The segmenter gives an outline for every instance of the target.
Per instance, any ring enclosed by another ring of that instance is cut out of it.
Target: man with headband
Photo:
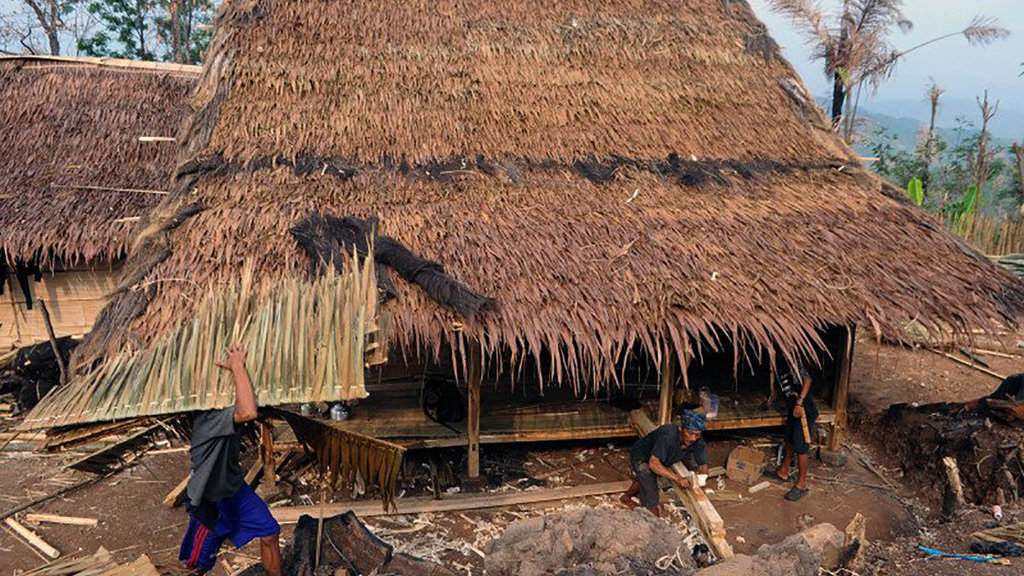
[[[657,428],[636,442],[630,449],[631,466],[634,477],[631,485],[620,500],[630,508],[636,507],[636,497],[639,497],[639,503],[657,516],[661,515],[660,498],[657,477],[661,476],[684,487],[689,487],[692,480],[682,477],[672,469],[673,465],[691,457],[698,474],[707,474],[708,468],[707,461],[706,444],[702,437],[705,426],[705,414],[691,410],[685,410],[681,413],[679,422],[666,424]]]

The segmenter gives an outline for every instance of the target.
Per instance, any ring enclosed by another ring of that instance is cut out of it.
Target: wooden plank
[[[187,485],[190,478],[190,474],[186,474],[179,484],[172,489],[163,500],[163,504],[165,507],[172,508],[176,507],[182,503]]]
[[[726,541],[726,532],[723,520],[703,490],[693,481],[691,488],[683,488],[678,485],[672,484],[677,495],[683,503],[698,526],[715,555],[723,559],[734,555],[731,545]],[[630,420],[640,436],[645,436],[656,428],[654,424],[643,410],[635,410],[630,413]],[[685,477],[691,475],[682,463],[675,463],[672,468],[676,473]]]
[[[478,478],[480,473],[479,453],[480,445],[480,412],[481,408],[480,395],[482,375],[482,351],[479,343],[473,340],[470,344],[467,404],[468,472],[469,478]]]
[[[78,517],[57,515],[53,514],[29,513],[24,518],[30,522],[41,523],[48,523],[83,526],[96,526],[98,523],[98,518]]]
[[[662,426],[672,421],[672,410],[674,406],[674,387],[676,376],[675,370],[677,360],[674,353],[666,353],[664,357],[660,378],[659,418],[659,422]]]
[[[307,515],[315,518],[322,514],[325,518],[352,510],[358,517],[364,517],[441,512],[482,509],[555,501],[624,492],[629,487],[630,481],[615,482],[517,492],[487,493],[464,493],[447,496],[440,500],[430,497],[409,498],[396,500],[396,507],[392,510],[385,510],[380,501],[375,500],[305,506],[278,507],[270,510],[279,523],[296,523],[300,516]]]
[[[272,426],[265,422],[260,425],[261,431],[261,458],[263,465],[263,484],[271,487],[276,486],[276,476],[275,472],[276,466],[274,458],[274,452],[273,433]]]
[[[851,326],[845,333],[841,349],[840,364],[834,389],[835,420],[831,427],[831,431],[828,448],[833,451],[839,450],[841,446],[841,435],[848,422],[848,404],[850,381],[855,341],[855,326]]]
[[[4,519],[5,524],[35,548],[51,559],[55,559],[60,556],[60,552],[54,548],[33,532],[18,522],[13,518],[8,517]]]

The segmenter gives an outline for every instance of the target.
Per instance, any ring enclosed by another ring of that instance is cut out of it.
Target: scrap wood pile
[[[965,403],[941,403],[916,406],[897,404],[890,407],[882,418],[878,432],[884,437],[912,437],[916,442],[887,444],[896,452],[892,455],[903,463],[904,480],[926,498],[943,503],[943,512],[948,515],[966,503],[993,505],[1018,500],[1024,493],[1024,410],[1024,373],[1007,378],[991,395]]]
[[[62,337],[53,342],[43,342],[11,351],[0,358],[0,397],[4,403],[13,409],[15,405],[22,412],[30,411],[40,400],[61,383],[61,366],[54,352],[54,346],[60,351],[62,363],[66,366],[78,341],[70,337]]]
[[[82,557],[73,558],[52,562],[30,571],[21,573],[20,576],[157,576],[161,574],[145,554],[138,556],[135,560],[122,563],[116,562],[110,552],[101,546],[94,554]]]

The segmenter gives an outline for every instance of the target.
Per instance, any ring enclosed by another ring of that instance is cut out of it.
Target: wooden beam
[[[397,500],[395,509],[386,511],[379,500],[372,500],[305,506],[278,507],[270,510],[279,523],[294,523],[305,514],[315,518],[321,515],[327,517],[350,511],[361,517],[367,517],[441,512],[482,509],[564,500],[623,492],[629,487],[630,481],[614,482],[516,492],[486,493],[464,493],[449,495],[439,501],[432,496],[401,499]]]
[[[677,359],[674,353],[669,352],[665,354],[662,367],[660,379],[659,420],[659,424],[663,425],[672,421],[672,413],[674,405],[674,387],[676,376],[676,369]]]
[[[482,352],[479,342],[471,341],[469,345],[469,365],[467,403],[468,471],[469,478],[477,478],[480,474],[480,424],[482,365]]]
[[[88,526],[97,526],[98,522],[98,518],[79,517],[65,516],[52,514],[30,513],[25,516],[26,521],[37,523],[50,523],[67,525]]]
[[[923,348],[935,354],[936,354],[947,358],[962,365],[969,367],[1001,380],[1005,380],[1006,376],[980,366],[974,363],[968,362],[944,352],[931,348]]]
[[[726,531],[724,527],[724,522],[705,493],[694,481],[690,488],[683,488],[678,485],[672,485],[676,493],[703,534],[709,546],[718,558],[722,559],[731,557],[734,553],[731,546],[726,539]],[[645,436],[656,428],[646,413],[641,409],[630,412],[630,420],[640,436]],[[677,463],[672,466],[675,472],[685,477],[691,475],[682,463]]]
[[[261,460],[263,464],[263,479],[262,481],[265,486],[272,487],[276,486],[276,476],[275,472],[276,466],[274,456],[273,430],[271,425],[263,421],[260,426],[261,432]]]
[[[169,508],[173,508],[176,507],[182,503],[184,495],[188,482],[190,479],[190,474],[186,474],[179,484],[174,487],[167,495],[163,501],[163,505]]]
[[[5,524],[35,548],[51,559],[55,559],[60,556],[60,552],[54,548],[33,532],[18,522],[13,518],[8,517],[3,520]]]
[[[831,426],[831,432],[829,436],[829,450],[836,451],[840,449],[842,431],[847,427],[848,419],[848,405],[850,380],[855,342],[855,326],[851,326],[844,334],[840,351],[839,368],[834,389],[834,398],[833,402],[835,411],[834,421]]]

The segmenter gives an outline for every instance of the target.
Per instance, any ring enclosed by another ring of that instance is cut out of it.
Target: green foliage
[[[927,144],[924,137],[915,151],[910,151],[900,145],[895,135],[880,128],[872,138],[869,148],[878,159],[871,167],[880,175],[908,192],[908,196],[917,203],[911,188],[915,179],[921,182],[921,206],[931,211],[948,216],[953,216],[983,211],[992,213],[1016,211],[1024,199],[1021,195],[1016,170],[1006,157],[1006,150],[989,141],[989,149],[996,153],[991,165],[991,175],[984,185],[982,206],[977,206],[977,198],[974,165],[981,133],[972,122],[958,117],[956,126],[948,141],[938,132],[931,147],[931,162],[927,162]]]
[[[88,11],[102,26],[101,30],[79,41],[79,47],[86,55],[112,57],[141,60],[153,60],[157,59],[150,47],[154,42],[152,21],[155,5],[144,0],[94,0],[88,4]]]
[[[921,179],[915,177],[910,180],[907,187],[908,196],[916,206],[922,206],[923,200],[923,184]]]
[[[911,180],[915,178],[920,178],[924,169],[924,165],[920,158],[900,146],[895,135],[884,128],[879,128],[876,132],[869,147],[873,155],[879,159],[871,166],[879,174],[901,188],[906,188]]]
[[[188,63],[201,63],[211,38],[210,24],[215,8],[213,0],[91,0],[86,8],[99,24],[99,30],[92,34],[79,40],[79,48],[85,55],[112,57],[141,60],[167,60]],[[178,41],[176,51],[172,38]]]

